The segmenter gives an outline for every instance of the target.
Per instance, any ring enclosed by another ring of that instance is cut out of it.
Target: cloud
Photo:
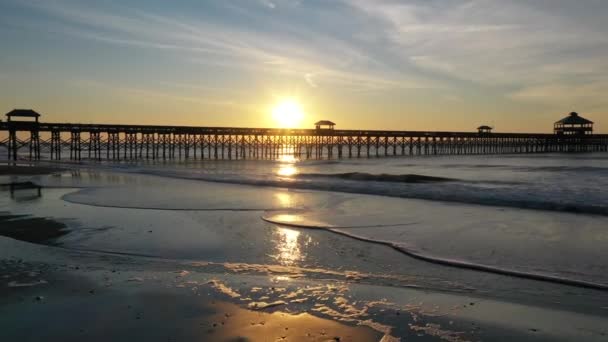
[[[446,1],[428,0],[342,0],[323,2],[303,2],[295,0],[228,1],[195,5],[213,7],[213,12],[202,8],[188,10],[183,3],[156,8],[151,5],[144,10],[128,0],[121,2],[105,1],[84,4],[78,1],[13,0],[16,4],[45,15],[46,21],[9,19],[12,26],[27,27],[42,32],[51,32],[122,47],[157,50],[185,62],[222,68],[237,73],[255,74],[256,78],[289,78],[315,89],[337,89],[355,92],[381,92],[423,89],[441,97],[447,87],[494,94],[496,98],[525,103],[552,96],[561,96],[560,101],[575,101],[583,96],[577,89],[586,89],[589,95],[584,100],[596,103],[608,90],[608,35],[608,24],[604,19],[608,3],[590,0],[574,3],[564,0],[543,1],[461,0]]]
[[[547,84],[525,87],[510,94],[509,97],[520,101],[533,102],[560,106],[567,105],[585,106],[598,102],[604,105],[608,105],[608,100],[605,95],[608,88],[608,82],[595,82],[586,84]]]
[[[308,73],[304,75],[304,77],[306,81],[311,87],[316,88],[317,86],[317,85],[314,81],[313,76],[314,78],[314,75],[310,73]]]
[[[105,90],[130,98],[159,100],[157,99],[209,105],[245,108],[248,107],[243,104],[239,104],[233,101],[226,101],[218,98],[214,98],[197,96],[188,96],[139,87],[121,85],[89,80],[76,79],[69,81],[73,84],[80,87],[85,87],[102,88]]]
[[[260,0],[260,2],[262,5],[271,9],[275,9],[276,8],[276,4],[271,1],[267,0]]]
[[[433,86],[431,80],[407,75],[399,75],[389,68],[377,67],[383,63],[371,56],[369,52],[346,39],[313,31],[304,25],[295,29],[286,21],[277,21],[272,23],[274,30],[253,29],[224,22],[189,17],[183,14],[159,14],[154,12],[110,7],[96,8],[69,1],[30,1],[25,4],[56,19],[38,28],[110,44],[170,51],[175,51],[188,60],[209,60],[210,64],[223,64],[228,67],[269,70],[269,66],[274,67],[276,73],[294,75],[314,75],[316,80],[312,81],[312,76],[304,76],[304,81],[312,86],[321,80],[325,83],[357,90],[374,90],[390,88],[421,88]],[[278,7],[277,2],[266,2],[268,6]],[[290,6],[297,6],[298,2],[290,1]],[[370,66],[377,68],[370,71]]]
[[[608,53],[608,22],[601,21],[599,13],[608,13],[608,2],[582,1],[575,6],[565,1],[557,0],[553,2],[524,1],[508,2],[499,0],[440,1],[342,0],[348,5],[379,21],[382,31],[400,60],[431,78],[441,78],[449,85],[461,87],[464,81],[485,88],[494,88],[497,93],[510,88],[520,88],[516,93],[509,90],[503,94],[508,98],[517,101],[528,101],[532,99],[559,97],[561,101],[574,101],[584,96],[587,101],[598,102],[608,90],[608,61],[604,58]],[[573,82],[588,84],[578,87],[567,85]]]

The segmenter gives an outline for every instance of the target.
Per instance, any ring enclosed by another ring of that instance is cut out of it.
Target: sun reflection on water
[[[293,155],[287,154],[285,154],[280,156],[279,161],[285,163],[293,163],[297,162],[297,160]]]
[[[286,209],[296,208],[298,203],[296,195],[287,191],[282,191],[284,192],[279,192],[275,193],[274,198],[275,196],[278,206],[278,207]]]
[[[302,239],[300,231],[292,229],[280,227],[277,227],[274,233],[274,238],[276,245],[276,249],[277,253],[273,256],[279,263],[285,266],[292,266],[299,262],[303,261],[305,258],[305,254],[302,249],[310,243],[310,237],[304,241],[300,241],[304,239]]]
[[[291,165],[281,165],[277,171],[277,175],[284,177],[290,177],[296,175],[298,172],[297,168],[295,166]]]
[[[292,155],[286,154],[281,156],[278,160],[281,163],[278,168],[276,172],[277,175],[283,177],[291,177],[297,174],[298,170],[296,166],[297,159]]]
[[[279,214],[272,216],[272,220],[280,223],[283,222],[286,224],[292,223],[290,224],[296,223],[300,221],[302,221],[302,219],[299,215],[289,214]]]

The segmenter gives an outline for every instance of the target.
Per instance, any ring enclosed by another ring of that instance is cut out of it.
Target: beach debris
[[[401,340],[402,339],[394,337],[391,335],[385,334],[379,342],[400,342]]]
[[[271,303],[263,302],[264,301],[258,302],[252,302],[248,304],[248,308],[254,310],[262,310],[268,308],[288,304],[284,301],[278,300],[280,301],[269,302]]]
[[[298,304],[303,303],[309,300],[309,298],[296,298],[298,299],[294,299],[289,302],[292,303],[296,303]]]
[[[192,262],[191,261],[190,266],[197,267],[203,267],[208,266],[212,263],[206,262],[196,261],[198,262]]]
[[[40,281],[30,282],[25,282],[21,283],[16,281],[12,281],[7,284],[8,287],[28,287],[40,285],[47,284],[48,282],[44,280],[38,280]]]
[[[219,281],[214,279],[209,281],[208,284],[218,291],[229,296],[233,298],[237,298],[242,296],[237,292],[235,291],[231,288]]]
[[[182,270],[180,271],[176,271],[175,273],[179,274],[176,276],[178,277],[184,277],[190,274],[190,272],[186,270]]]
[[[413,331],[428,334],[426,335],[437,337],[443,340],[450,342],[464,342],[468,341],[461,336],[465,332],[458,332],[447,330],[441,329],[441,325],[432,323],[428,323],[423,326],[419,325],[409,324],[409,328]]]

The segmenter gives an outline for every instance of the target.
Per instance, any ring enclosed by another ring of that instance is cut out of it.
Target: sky
[[[305,115],[299,126],[310,127],[317,120],[330,119],[343,129],[374,129],[471,131],[481,124],[492,125],[498,132],[550,132],[553,122],[574,111],[595,122],[595,132],[608,132],[608,0],[401,0],[94,0],[0,0],[0,111],[29,107],[43,114],[42,121],[63,122],[256,127],[276,127],[281,124],[272,117],[273,108],[285,98],[297,99]]]

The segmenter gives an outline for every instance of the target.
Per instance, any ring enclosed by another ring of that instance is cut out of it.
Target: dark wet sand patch
[[[284,312],[271,313],[247,310],[235,304],[221,301],[209,295],[196,296],[187,291],[171,288],[150,291],[141,288],[151,284],[128,282],[122,282],[111,287],[98,287],[82,279],[53,279],[49,273],[48,283],[40,286],[5,288],[11,299],[0,300],[0,316],[7,319],[0,320],[0,341],[42,340],[55,341],[261,341],[349,341],[357,342],[380,341],[382,334],[368,327],[352,326],[306,314],[292,314]]]
[[[49,242],[68,233],[66,225],[62,223],[46,218],[31,217],[26,215],[13,215],[0,213],[0,235],[19,240],[35,243]]]
[[[0,165],[0,175],[39,175],[50,174],[56,172],[62,171],[62,169],[58,168],[51,167],[37,166],[13,165]]]

